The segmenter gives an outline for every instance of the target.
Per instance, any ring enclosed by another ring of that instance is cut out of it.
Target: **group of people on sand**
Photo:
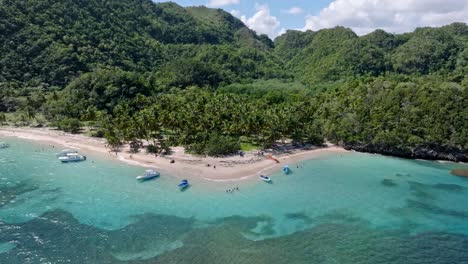
[[[211,165],[212,164],[208,164],[205,166],[210,167],[211,167]],[[213,165],[212,167],[215,169],[216,169],[216,165]]]
[[[234,188],[226,190],[226,193],[234,193],[236,191],[240,191],[239,188],[240,187],[234,187]]]

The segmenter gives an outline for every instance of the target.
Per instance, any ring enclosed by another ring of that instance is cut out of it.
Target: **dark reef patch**
[[[104,264],[109,263],[143,263],[147,264],[158,263],[189,263],[193,264],[210,263],[248,264],[313,263],[399,263],[417,264],[422,263],[468,263],[468,236],[446,233],[421,233],[413,236],[402,230],[377,230],[369,227],[366,222],[340,212],[330,215],[319,217],[324,222],[315,227],[286,236],[256,241],[246,239],[241,233],[255,226],[260,221],[269,221],[266,217],[231,217],[217,220],[215,225],[194,228],[194,219],[182,218],[171,216],[145,214],[137,217],[136,222],[118,230],[103,230],[80,223],[67,212],[57,210],[45,213],[40,217],[24,224],[9,224],[0,222],[0,242],[15,241],[16,247],[0,255],[3,263],[14,264],[51,262],[56,263]],[[117,259],[114,255],[156,250],[161,245],[166,245],[176,240],[181,241],[181,246],[175,249],[163,252],[158,256],[124,261]],[[430,206],[410,203],[422,210],[439,210]],[[309,219],[303,213],[287,214],[296,219]],[[340,223],[331,223],[324,220],[342,216]]]
[[[440,190],[450,192],[461,192],[467,189],[466,187],[456,184],[446,184],[442,183],[432,184],[428,184],[412,181],[408,181],[409,186],[410,184],[410,189],[416,197],[429,197],[434,196],[429,193],[434,190]]]
[[[427,214],[433,214],[446,215],[454,217],[463,218],[467,218],[467,222],[468,220],[468,212],[442,208],[435,205],[423,202],[410,199],[407,199],[407,207],[421,212]]]
[[[289,213],[285,214],[285,217],[288,219],[297,220],[301,220],[308,223],[313,221],[312,220],[312,219],[303,212],[300,212],[296,213]]]
[[[396,173],[395,175],[398,177],[411,177],[411,175],[407,173],[406,174],[402,173]]]
[[[23,194],[34,191],[38,190],[39,188],[38,186],[28,183],[28,181],[22,181],[13,185],[1,184],[0,185],[0,208],[1,208],[13,202],[13,200],[15,204],[19,204],[20,203],[25,201],[21,199],[16,199]]]
[[[381,182],[381,184],[387,187],[392,187],[397,186],[397,185],[394,180],[388,179],[383,179]]]
[[[456,184],[433,184],[435,185],[431,185],[436,189],[448,191],[460,192],[465,190],[467,188]]]
[[[410,185],[410,190],[412,194],[413,195],[419,199],[428,200],[433,200],[436,198],[434,194],[430,191],[432,191],[432,186],[418,182],[410,181],[408,181],[409,187]]]

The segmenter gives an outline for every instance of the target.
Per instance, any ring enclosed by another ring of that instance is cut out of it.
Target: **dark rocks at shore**
[[[468,178],[468,169],[455,169],[451,171],[451,175],[452,174],[456,176],[464,177]]]
[[[341,145],[348,150],[353,150],[361,152],[375,153],[380,154],[393,156],[405,158],[420,159],[433,160],[446,160],[456,162],[468,162],[468,153],[464,151],[457,149],[449,149],[441,147],[426,147],[404,148],[384,146],[369,144],[354,144],[346,143]]]

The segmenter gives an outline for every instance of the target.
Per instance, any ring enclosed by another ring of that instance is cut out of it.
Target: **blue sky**
[[[468,23],[468,0],[286,0],[261,0],[257,1],[247,0],[173,0],[183,6],[195,6],[204,5],[210,7],[221,8],[241,19],[247,26],[259,33],[269,35],[272,39],[289,29],[310,30],[317,30],[334,27],[339,25],[351,28],[359,35],[363,35],[378,29],[382,29],[392,33],[399,33],[413,31],[416,27],[429,26],[440,26],[456,22]],[[164,2],[159,0],[155,2]]]
[[[255,5],[268,5],[271,15],[277,17],[280,22],[282,28],[290,29],[303,28],[304,26],[304,20],[305,16],[319,14],[320,10],[328,6],[333,0],[290,0],[286,1],[282,0],[259,1],[243,0],[245,1],[239,0],[237,4],[217,5],[212,7],[218,7],[230,12],[235,9],[247,17],[252,17],[256,12]],[[188,6],[201,5],[210,6],[210,0],[176,0],[175,2],[183,6]],[[286,11],[294,7],[298,7],[302,9],[302,13],[298,14],[288,14]],[[228,0],[224,2],[230,2]],[[222,3],[224,1],[218,1]]]
[[[278,28],[276,28],[276,35],[283,29],[302,29],[305,25],[305,17],[309,15],[317,15],[321,10],[329,5],[333,0],[290,0],[286,1],[282,0],[257,1],[245,0],[222,0],[218,1],[214,0],[172,0],[182,6],[197,6],[202,5],[217,8],[221,8],[229,12],[233,11],[238,17],[245,16],[247,19],[253,17],[258,12],[256,7],[261,6],[268,6],[270,12],[270,16],[276,17],[280,24]],[[290,14],[291,8],[300,8],[302,12],[294,14]],[[164,1],[156,1],[159,2],[166,2]]]

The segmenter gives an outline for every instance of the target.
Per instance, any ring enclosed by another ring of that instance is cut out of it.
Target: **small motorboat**
[[[0,149],[5,149],[9,147],[9,144],[8,144],[4,142],[0,142]]]
[[[146,170],[144,174],[136,177],[136,179],[142,181],[152,179],[160,176],[160,173],[153,170]]]
[[[68,154],[75,154],[73,153],[77,154],[78,152],[77,150],[73,149],[67,149],[63,150],[56,154],[56,155],[59,159],[59,157],[64,157]]]
[[[86,156],[80,155],[77,153],[69,153],[64,156],[59,157],[58,159],[62,162],[64,163],[69,162],[75,162],[84,161],[86,160]]]
[[[285,174],[289,174],[291,171],[288,165],[286,165],[283,167],[283,171]]]
[[[189,185],[188,180],[184,180],[186,179],[182,180],[180,184],[178,186],[181,191],[185,190],[188,186],[189,188]]]
[[[267,182],[271,182],[272,181],[270,177],[264,175],[260,175],[259,178],[264,181]]]

